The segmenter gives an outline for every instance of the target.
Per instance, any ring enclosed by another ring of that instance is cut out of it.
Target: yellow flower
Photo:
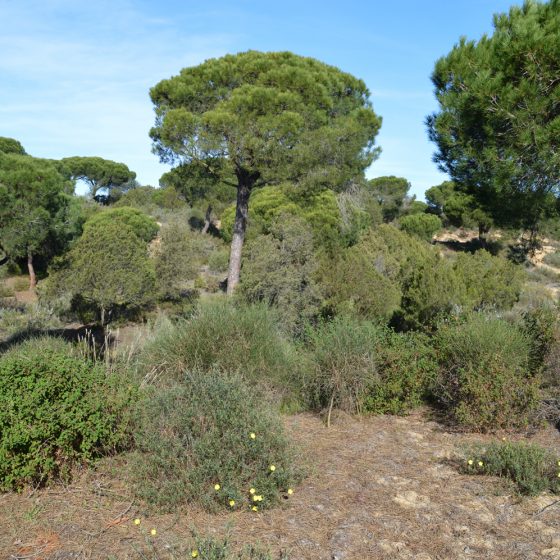
[[[235,501],[232,499],[230,501],[229,499],[229,504],[232,508],[235,504]]]
[[[483,466],[483,462],[481,461],[479,461],[478,464],[479,467],[482,467]]]
[[[288,495],[292,495],[293,493],[293,489],[289,488],[287,491]]]
[[[560,461],[558,461],[558,466],[560,466]]]
[[[256,440],[256,434],[253,432],[250,433],[250,438],[254,440],[255,438]]]
[[[249,493],[253,495],[254,493],[255,495],[256,490],[254,488],[250,488]]]
[[[150,532],[151,535],[154,536],[158,533],[157,532],[155,528],[152,528]]]
[[[473,461],[474,460],[470,459],[467,461],[469,466],[472,466],[473,465]]]
[[[215,484],[214,486],[214,490],[218,491],[221,488],[219,484]]]
[[[560,478],[560,471],[557,476]]]
[[[258,511],[258,507],[257,506],[253,506],[252,508],[252,512],[253,511],[257,512]]]
[[[135,518],[137,519],[134,519],[134,524],[136,525],[140,525],[141,521],[139,518]]]
[[[191,557],[193,558],[197,558],[198,556],[198,552],[197,550],[193,550],[191,553]]]
[[[275,465],[272,465],[269,467],[271,472],[274,472],[276,469]]]
[[[258,497],[260,496],[254,495],[253,494],[252,499],[254,502],[258,501]]]

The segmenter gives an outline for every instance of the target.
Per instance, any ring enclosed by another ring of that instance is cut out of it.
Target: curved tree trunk
[[[33,263],[33,255],[30,253],[28,253],[28,257],[27,262],[29,274],[29,282],[30,280],[29,289],[33,291],[36,287],[37,282],[36,280],[36,276]]]
[[[202,230],[203,235],[204,234],[208,232],[211,222],[212,205],[209,205],[206,212],[204,226]]]
[[[227,284],[227,294],[232,295],[239,282],[240,274],[242,249],[244,242],[247,222],[248,210],[248,206],[251,188],[249,185],[240,181],[237,191],[237,199],[235,219],[231,246]]]

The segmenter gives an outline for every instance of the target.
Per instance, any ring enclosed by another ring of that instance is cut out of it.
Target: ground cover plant
[[[58,339],[43,338],[29,340],[0,356],[0,490],[18,489],[26,485],[42,485],[55,480],[69,480],[73,467],[93,461],[97,457],[125,448],[130,442],[128,410],[134,395],[133,389],[114,376],[107,375],[103,367],[77,355],[70,345]]]
[[[135,492],[149,502],[165,509],[171,509],[189,502],[195,502],[210,510],[223,509],[234,511],[240,509],[259,511],[278,503],[283,495],[288,497],[300,475],[294,463],[293,451],[284,434],[279,415],[263,392],[251,387],[238,375],[231,375],[217,369],[202,371],[185,370],[175,385],[161,390],[151,390],[138,411],[135,439],[137,451],[132,460],[131,473],[135,480]]]
[[[548,491],[555,493],[560,493],[560,462],[558,454],[536,444],[529,444],[522,442],[503,442],[493,442],[487,445],[477,445],[465,451],[465,459],[463,465],[463,471],[470,474],[498,476],[511,482],[521,495],[532,496]]]

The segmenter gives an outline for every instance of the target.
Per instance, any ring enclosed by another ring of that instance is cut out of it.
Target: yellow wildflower
[[[469,466],[472,466],[473,465],[473,461],[474,460],[470,459],[467,461]]]
[[[193,558],[197,558],[198,556],[198,552],[197,550],[193,550],[191,553],[191,557]]]
[[[254,488],[250,488],[249,492],[251,493],[249,494],[253,494],[251,495],[255,494],[256,490]]]
[[[253,511],[257,512],[258,511],[258,507],[257,506],[253,506],[252,508],[252,512]]]
[[[232,499],[230,501],[229,499],[229,504],[232,508],[235,504],[235,501]]]
[[[155,528],[152,528],[150,532],[151,535],[154,536],[158,533],[157,532]]]
[[[250,438],[254,440],[255,438],[256,440],[256,434],[253,432],[250,433]]]
[[[483,466],[483,462],[481,461],[479,461],[478,464],[479,467],[482,467]]]
[[[274,472],[276,469],[275,465],[272,465],[269,467],[271,472]]]
[[[135,518],[137,519],[134,519],[134,524],[136,525],[140,525],[141,521],[139,518]]]
[[[289,488],[287,491],[288,495],[292,495],[293,493],[293,489]]]
[[[215,484],[214,486],[214,490],[218,491],[221,488],[219,484]]]

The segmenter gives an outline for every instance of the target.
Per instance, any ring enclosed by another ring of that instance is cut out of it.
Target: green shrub
[[[464,299],[464,286],[447,260],[434,255],[421,262],[403,278],[402,284],[403,296],[400,310],[394,319],[394,324],[402,329],[417,329],[432,330],[442,318],[457,315],[461,312]]]
[[[104,325],[107,319],[130,313],[136,313],[153,303],[155,280],[154,264],[148,257],[146,242],[140,238],[129,228],[115,221],[90,226],[65,257],[58,270],[53,270],[42,295],[46,301],[70,301],[73,309],[83,317],[93,313],[93,320],[99,318]]]
[[[130,207],[114,207],[99,212],[86,221],[83,227],[84,235],[90,229],[100,231],[110,224],[116,224],[121,227],[127,228],[133,231],[135,235],[147,243],[156,237],[159,227],[155,220],[138,209]]]
[[[215,272],[223,272],[227,271],[229,263],[229,250],[225,247],[222,249],[217,249],[210,254],[208,259],[208,263],[210,271]]]
[[[365,412],[377,414],[404,414],[420,404],[437,372],[437,363],[427,335],[419,333],[401,334],[372,323],[342,316],[322,325],[308,333],[309,343],[314,369],[306,387],[312,407],[336,407],[351,412]]]
[[[398,282],[387,273],[385,267],[385,259],[381,254],[373,258],[368,253],[363,251],[363,246],[359,243],[349,249],[339,252],[331,258],[323,257],[319,271],[319,280],[321,289],[325,296],[324,306],[329,314],[336,315],[346,314],[369,320],[382,322],[386,323],[399,308],[401,300],[401,290]],[[390,255],[386,261],[391,261]]]
[[[478,431],[485,431],[503,428],[514,428],[526,426],[530,421],[538,403],[538,389],[539,379],[530,374],[530,340],[520,329],[500,319],[475,314],[461,323],[442,325],[435,336],[435,343],[440,364],[440,371],[434,388],[435,396],[444,407],[452,420],[466,428]]]
[[[454,269],[460,281],[464,284],[466,298],[465,302],[468,309],[475,310],[484,308],[509,309],[518,301],[525,279],[525,275],[523,269],[504,258],[493,256],[485,250],[480,250],[473,254],[463,253],[458,255],[454,265]]]
[[[505,478],[513,482],[520,494],[532,496],[537,495],[545,491],[560,492],[559,464],[558,456],[548,450],[537,445],[520,442],[495,442],[488,445],[478,445],[466,451],[465,456],[464,471],[470,474],[484,474]]]
[[[284,392],[290,392],[291,388],[299,385],[298,358],[291,344],[279,332],[275,313],[264,305],[236,306],[224,301],[217,301],[203,304],[189,320],[180,321],[174,325],[162,325],[147,344],[139,358],[142,373],[155,375],[163,384],[173,380],[181,379],[185,370],[218,368],[239,373],[248,379],[270,385]]]
[[[199,372],[188,372],[179,377],[180,384],[163,389],[150,391],[149,396],[139,409],[135,437],[138,453],[134,455],[131,466],[137,494],[151,503],[168,510],[188,502],[195,502],[210,510],[222,508],[231,510],[230,499],[235,502],[233,509],[267,508],[278,502],[282,494],[292,487],[297,477],[291,450],[283,431],[281,419],[262,392],[248,385],[238,376],[226,374],[217,370],[207,370]],[[262,501],[254,501],[250,492],[251,487],[256,490],[255,496],[262,496]]]
[[[281,215],[289,215],[301,218],[313,231],[316,243],[320,245],[328,245],[337,242],[341,225],[339,209],[337,203],[336,195],[330,190],[315,191],[307,193],[288,184],[277,186],[268,186],[257,190],[251,195],[249,220],[247,234],[249,238],[256,235],[269,233],[271,225],[276,222]],[[223,213],[221,219],[221,231],[225,242],[231,242],[235,212],[235,205],[227,208]]]
[[[70,346],[58,339],[43,338],[30,340],[0,356],[0,490],[18,489],[27,484],[42,485],[53,479],[69,480],[72,467],[121,448],[127,444],[129,436],[126,410],[133,396],[133,389],[125,388],[117,378],[106,374],[103,368],[74,354]]]
[[[558,314],[559,309],[555,306],[539,306],[541,307],[530,308],[525,311],[522,316],[523,322],[522,327],[531,342],[530,351],[530,365],[532,373],[540,373],[545,366],[553,348],[560,340],[560,322]]]
[[[200,257],[197,251],[196,237],[201,234],[193,233],[188,226],[175,222],[162,227],[160,241],[154,248],[154,259],[156,286],[159,298],[166,300],[178,299],[186,288],[188,283],[196,278],[200,267]]]
[[[375,342],[379,380],[366,398],[364,404],[365,411],[376,414],[404,414],[421,405],[428,389],[432,385],[437,372],[437,363],[434,350],[427,335],[418,332],[396,333],[389,329],[384,329]]]
[[[410,235],[414,235],[426,241],[430,241],[436,232],[442,228],[442,222],[440,218],[432,214],[412,214],[399,218],[399,224],[401,229]]]
[[[247,244],[243,263],[242,276],[239,293],[242,299],[248,303],[264,302],[275,307],[284,330],[293,335],[300,334],[307,323],[314,320],[320,313],[321,295],[315,279],[317,263],[313,249],[313,236],[309,227],[301,218],[285,215],[270,226],[270,234],[258,236]]]

